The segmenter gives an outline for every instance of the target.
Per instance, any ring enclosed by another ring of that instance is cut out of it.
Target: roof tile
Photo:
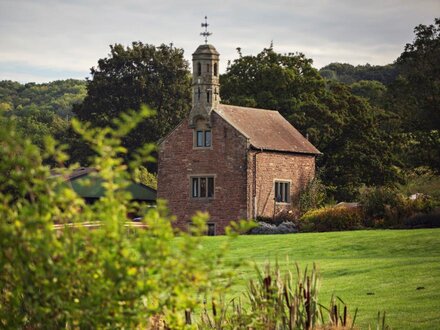
[[[248,138],[252,147],[258,149],[309,154],[320,154],[319,150],[315,147],[277,111],[251,108],[220,104],[214,111],[218,114],[246,137]]]

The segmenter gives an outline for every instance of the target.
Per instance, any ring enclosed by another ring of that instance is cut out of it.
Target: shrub
[[[299,200],[299,207],[301,214],[303,214],[308,211],[323,206],[324,202],[326,199],[326,188],[322,182],[319,178],[315,178],[310,181],[303,191],[301,192]]]
[[[285,221],[278,225],[272,224],[265,222],[258,222],[256,226],[249,231],[248,234],[256,235],[267,234],[285,234],[294,233],[298,232],[297,226],[294,223]]]
[[[127,231],[126,224],[130,211],[137,206],[124,188],[130,181],[127,165],[122,160],[126,151],[120,144],[123,136],[149,113],[145,109],[138,114],[126,115],[115,121],[115,129],[106,128],[94,129],[75,122],[74,127],[94,149],[98,156],[92,160],[92,166],[97,167],[105,189],[105,196],[91,206],[87,204],[57,178],[50,178],[49,168],[42,164],[42,158],[35,146],[15,135],[14,129],[0,117],[0,328],[14,329],[101,328],[149,328],[157,317],[171,329],[185,328],[184,312],[195,308],[199,301],[199,296],[208,290],[212,291],[213,276],[222,276],[222,247],[215,251],[201,251],[201,235],[205,230],[206,216],[198,215],[193,220],[192,232],[187,234],[175,231],[171,225],[172,219],[161,204],[145,213],[143,220],[148,230]],[[67,158],[52,140],[47,140],[45,155],[62,163]],[[82,226],[70,226],[82,222],[100,223],[97,229],[90,230]],[[54,230],[54,223],[67,225],[59,231]],[[143,151],[135,159],[147,159]],[[131,166],[135,168],[141,164],[134,162]],[[146,153],[153,148],[146,146]],[[177,233],[181,237],[173,239]]]
[[[365,217],[364,225],[368,227],[374,227],[397,228],[405,226],[405,219],[409,218],[419,213],[429,213],[434,209],[435,203],[431,197],[422,194],[417,195],[413,198],[407,198],[396,190],[388,187],[373,187],[369,188],[365,188],[361,193],[361,201]]]
[[[406,219],[405,219],[404,223],[405,227],[410,228],[440,228],[440,210],[435,210],[433,213],[429,214],[416,214]]]
[[[325,207],[318,209],[309,211],[300,218],[300,231],[306,231],[319,232],[332,231],[353,230],[362,228],[362,213],[359,208],[351,207],[336,206],[334,207]]]
[[[264,222],[272,225],[279,226],[281,223],[286,222],[291,222],[295,224],[297,224],[299,216],[298,211],[292,210],[286,211],[288,210],[282,210],[273,217],[259,216],[257,217],[256,221],[259,222]]]

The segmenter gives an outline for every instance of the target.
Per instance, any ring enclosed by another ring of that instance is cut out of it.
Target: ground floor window
[[[215,236],[215,224],[213,223],[207,223],[207,235],[210,236]]]
[[[284,181],[275,181],[275,198],[276,202],[283,203],[289,203],[290,201],[290,182]]]
[[[203,176],[199,177],[192,177],[191,180],[191,189],[192,197],[195,198],[213,198],[214,196],[214,177],[210,176]]]

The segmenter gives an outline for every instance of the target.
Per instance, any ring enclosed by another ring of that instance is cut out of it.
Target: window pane
[[[197,147],[203,147],[203,131],[197,131]]]
[[[289,201],[289,183],[285,183],[284,186],[284,200],[282,201],[287,202]]]
[[[206,178],[200,178],[200,197],[206,197]]]
[[[214,193],[214,178],[210,177],[208,179],[208,186],[207,197],[213,197]]]
[[[205,132],[205,147],[210,147],[211,145],[211,132],[212,131],[208,130],[206,131]]]
[[[198,188],[198,178],[193,178],[192,181],[192,197],[199,197]]]

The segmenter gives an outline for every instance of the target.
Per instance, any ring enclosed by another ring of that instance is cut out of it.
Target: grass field
[[[319,298],[321,303],[328,305],[332,294],[339,296],[348,304],[350,310],[354,313],[355,307],[359,308],[356,325],[368,330],[368,325],[376,326],[377,311],[386,311],[388,324],[394,329],[440,329],[440,229],[421,229],[419,230],[380,230],[322,233],[307,233],[284,235],[250,236],[240,236],[232,244],[227,256],[227,260],[241,263],[232,295],[237,295],[244,287],[246,280],[255,276],[254,263],[263,266],[266,261],[278,262],[283,269],[287,269],[287,256],[293,272],[295,261],[299,263],[302,269],[308,264],[310,268],[315,261],[319,269],[321,288]],[[215,249],[226,237],[208,237],[204,242],[205,248]]]

